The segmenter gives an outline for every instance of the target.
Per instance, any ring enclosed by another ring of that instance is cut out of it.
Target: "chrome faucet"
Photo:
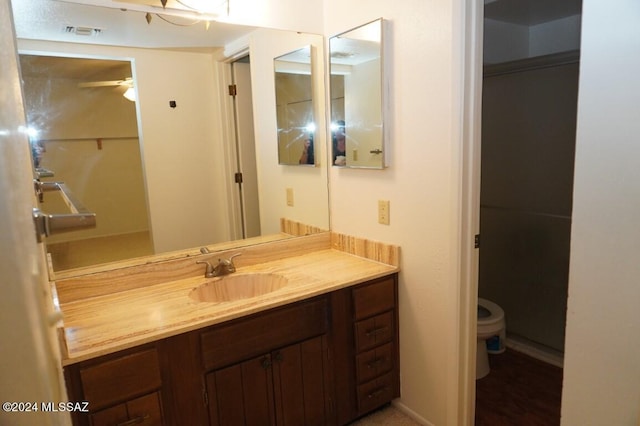
[[[228,259],[218,259],[218,263],[214,267],[210,261],[196,261],[197,264],[206,264],[205,277],[210,278],[226,275],[235,272],[236,268],[233,262],[233,259],[242,253],[238,253],[233,255]]]

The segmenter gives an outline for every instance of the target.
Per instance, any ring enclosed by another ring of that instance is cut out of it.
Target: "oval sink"
[[[284,277],[279,275],[264,273],[266,274],[257,273],[255,274],[234,274],[212,279],[196,287],[190,291],[189,297],[198,302],[211,302],[216,303],[227,302],[250,298],[270,293],[286,286],[289,281]]]

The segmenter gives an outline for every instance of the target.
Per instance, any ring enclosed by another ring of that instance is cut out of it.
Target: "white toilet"
[[[477,351],[476,374],[476,380],[485,377],[490,371],[488,353],[502,353],[505,349],[505,324],[504,311],[496,304],[486,299],[478,298],[478,305],[477,330]]]

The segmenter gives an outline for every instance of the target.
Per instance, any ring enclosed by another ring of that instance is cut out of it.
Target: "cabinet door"
[[[272,362],[270,355],[264,355],[211,372],[206,376],[208,397],[210,425],[233,426],[237,425],[248,426],[262,426],[275,424],[275,416],[273,407]]]
[[[325,362],[327,350],[325,336],[320,336],[283,348],[272,353],[277,424],[286,426],[313,425],[324,425],[329,423],[330,403],[329,390],[325,380],[327,373],[327,366]]]

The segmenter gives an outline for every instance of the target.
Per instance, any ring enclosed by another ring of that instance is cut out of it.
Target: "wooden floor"
[[[476,426],[555,426],[560,424],[560,411],[562,380],[562,369],[530,357],[519,352],[508,349],[502,354],[490,356],[491,373],[476,382]]]

